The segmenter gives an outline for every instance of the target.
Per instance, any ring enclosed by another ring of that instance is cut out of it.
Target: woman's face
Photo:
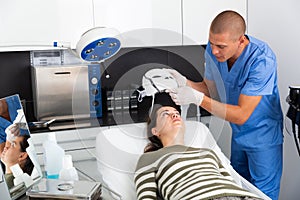
[[[15,164],[20,163],[23,159],[24,161],[24,154],[26,154],[26,152],[21,152],[21,147],[20,143],[22,142],[24,138],[21,135],[20,137],[16,137],[14,141],[11,142],[7,141],[5,145],[5,147],[1,155],[1,159],[3,163],[7,166],[11,166]]]
[[[160,136],[173,134],[177,134],[184,126],[183,121],[180,115],[180,114],[175,108],[167,106],[164,106],[157,110],[156,127],[153,128],[152,133],[160,137]]]

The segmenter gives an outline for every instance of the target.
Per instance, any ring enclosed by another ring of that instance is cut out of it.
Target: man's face
[[[227,32],[225,33],[218,34],[214,34],[210,32],[209,37],[209,41],[212,51],[212,53],[216,58],[219,62],[224,62],[231,58],[235,60],[236,60],[239,55],[239,54],[240,39],[233,40],[231,34]]]
[[[22,136],[20,137],[16,137],[14,141],[11,142],[7,141],[5,145],[5,147],[1,155],[1,159],[3,163],[7,166],[11,166],[20,162],[23,158],[23,154],[25,154],[25,152],[21,152],[21,148],[20,144],[24,138]]]

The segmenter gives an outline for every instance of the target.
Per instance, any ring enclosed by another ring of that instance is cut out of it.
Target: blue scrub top
[[[0,143],[2,143],[6,141],[6,136],[5,129],[12,124],[12,123],[17,116],[17,110],[22,108],[21,105],[20,100],[18,95],[14,95],[12,96],[6,97],[5,99],[7,103],[8,107],[8,109],[11,121],[9,121],[5,119],[0,116]]]
[[[229,72],[227,62],[218,62],[213,54],[209,43],[208,43],[205,54],[206,67],[205,70],[205,78],[214,81],[216,85],[221,101],[221,102],[233,105],[237,105],[240,94],[251,96],[262,96],[261,100],[247,121],[242,125],[238,125],[231,123],[232,131],[232,142],[240,145],[243,149],[247,150],[261,148],[267,148],[274,145],[282,144],[283,140],[283,116],[280,103],[280,98],[277,83],[277,63],[275,55],[267,44],[253,37],[247,36],[250,42],[239,57],[235,62],[230,71]]]

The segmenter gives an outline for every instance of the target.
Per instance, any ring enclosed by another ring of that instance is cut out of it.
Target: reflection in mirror
[[[1,166],[4,175],[5,186],[10,192],[11,199],[16,199],[24,194],[26,191],[28,189],[42,178],[42,174],[41,169],[37,161],[37,158],[34,147],[32,143],[28,126],[24,112],[21,103],[20,99],[18,95],[11,96],[0,99],[0,144]],[[1,186],[0,187],[3,187],[3,183]]]

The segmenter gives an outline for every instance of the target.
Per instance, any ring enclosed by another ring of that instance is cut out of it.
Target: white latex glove
[[[17,138],[19,131],[17,130],[19,130],[17,125],[16,124],[12,124],[5,129],[6,137],[6,141],[8,141],[12,143],[14,140],[15,142],[16,136]]]
[[[176,88],[169,90],[167,90],[172,99],[177,105],[181,105],[194,104],[198,106],[202,103],[204,95],[203,93],[196,90],[188,86],[183,86],[185,87]]]
[[[169,69],[165,68],[163,69],[165,70],[171,74],[175,79],[178,85],[178,87],[181,87],[186,86],[187,82],[187,81],[186,77],[182,75],[177,71],[173,69]]]

